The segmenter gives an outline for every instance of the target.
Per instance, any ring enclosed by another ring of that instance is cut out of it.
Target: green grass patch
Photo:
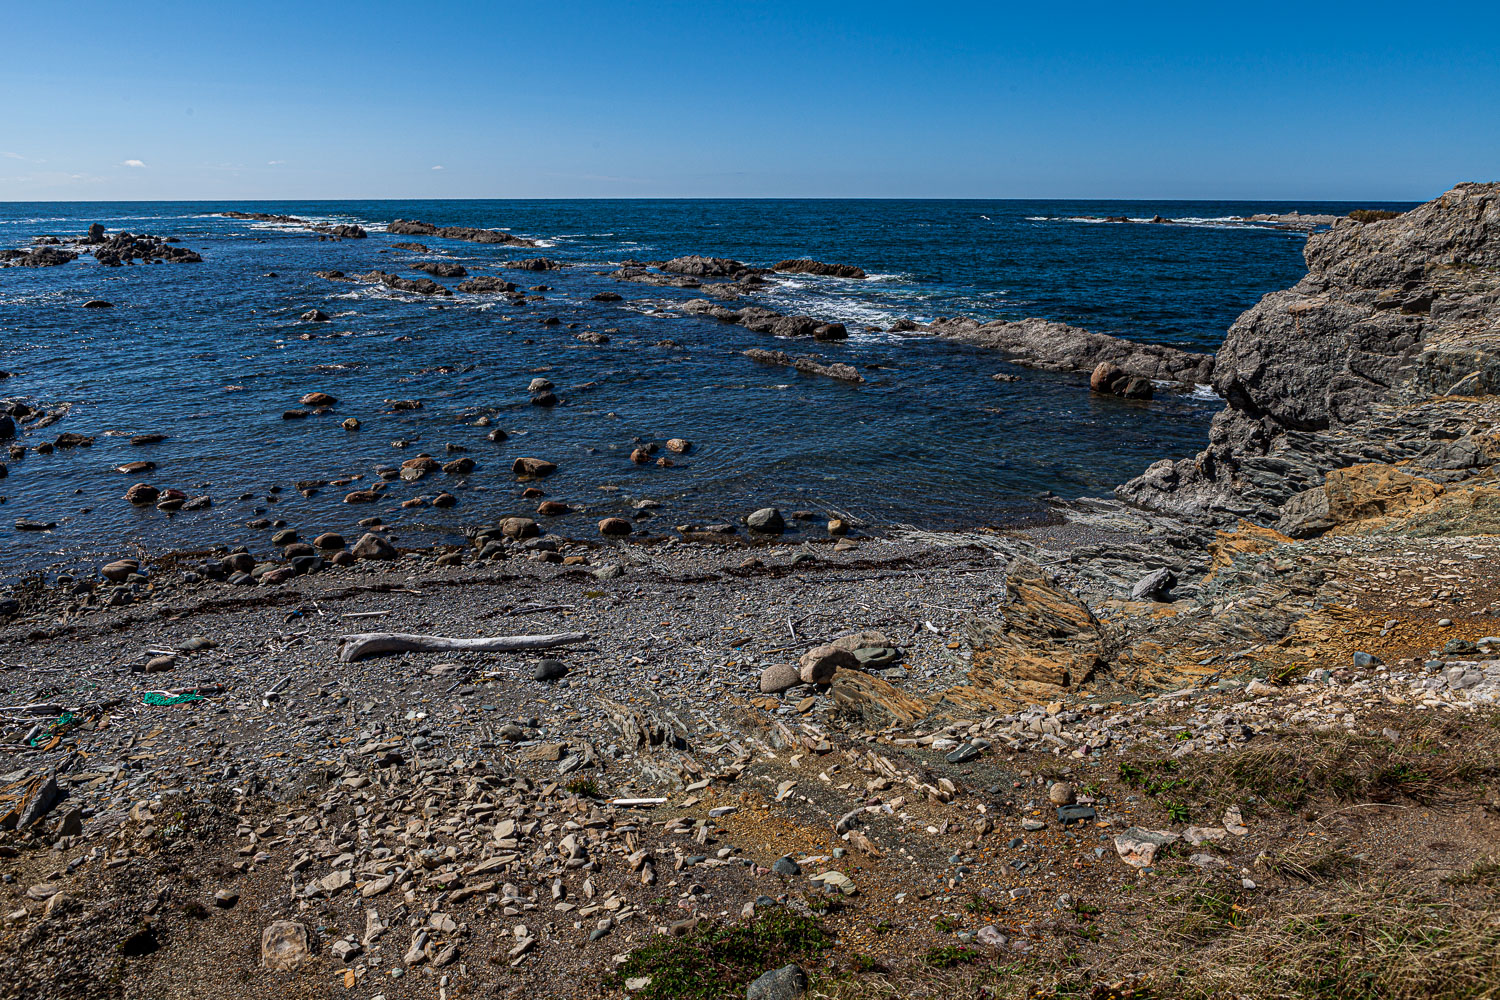
[[[585,798],[598,799],[603,797],[600,787],[593,779],[580,778],[569,782],[564,787],[571,794]]]
[[[962,965],[970,965],[983,959],[983,954],[976,949],[964,946],[944,945],[929,949],[922,958],[923,964],[935,969],[947,969]]]
[[[744,996],[745,985],[762,974],[796,960],[817,957],[831,946],[831,936],[815,917],[804,916],[779,908],[763,910],[753,921],[717,927],[704,925],[680,939],[662,935],[633,951],[606,982],[620,989],[629,978],[650,977],[648,985],[630,995],[640,1000],[716,1000]]]

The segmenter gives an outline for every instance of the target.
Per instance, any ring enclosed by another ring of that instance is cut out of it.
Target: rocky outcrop
[[[176,245],[176,238],[165,238],[144,234],[121,232],[97,244],[94,250],[95,259],[103,266],[122,266],[137,260],[146,263],[161,260],[177,263],[202,263],[202,257],[195,251]]]
[[[764,274],[765,270],[732,259],[689,255],[676,258],[658,264],[660,270],[672,274],[684,275],[699,278],[711,277],[739,279],[747,276]]]
[[[411,292],[424,295],[452,295],[452,290],[427,278],[415,279],[408,279],[395,274],[375,270],[358,276],[360,280],[378,282],[396,290]]]
[[[1111,363],[1127,375],[1180,382],[1205,383],[1211,379],[1215,359],[1210,355],[1190,352],[1160,344],[1140,343],[1034,317],[1016,321],[996,320],[984,323],[968,318],[939,319],[927,327],[928,332],[947,339],[1004,353],[1014,363],[1042,370],[1091,373],[1102,363]]]
[[[804,274],[854,279],[863,279],[868,276],[863,269],[850,265],[831,264],[804,258],[783,260],[773,265],[772,270],[779,273]]]
[[[513,283],[492,275],[481,275],[472,277],[457,286],[458,290],[465,293],[510,293],[516,291],[516,287]]]
[[[1433,201],[1387,221],[1340,220],[1331,231],[1310,236],[1305,252],[1309,274],[1293,288],[1269,294],[1234,322],[1216,359],[1213,386],[1228,403],[1213,421],[1208,448],[1192,459],[1159,462],[1117,491],[1122,498],[1141,506],[1224,522],[1242,516],[1299,537],[1316,534],[1339,522],[1330,513],[1329,473],[1359,464],[1401,465],[1403,473],[1442,483],[1471,479],[1493,465],[1494,450],[1487,437],[1500,414],[1500,314],[1500,184],[1462,184]]]
[[[421,221],[396,219],[388,225],[386,232],[397,235],[410,235],[433,236],[475,243],[533,247],[537,245],[536,241],[516,236],[502,231],[462,226],[441,227]]]
[[[824,322],[808,316],[788,316],[762,307],[748,306],[737,309],[728,307],[703,299],[691,299],[676,306],[689,314],[708,316],[723,322],[743,326],[755,332],[790,338],[812,337],[817,340],[827,341],[844,340],[848,334],[843,324]]]
[[[291,215],[233,211],[215,213],[220,217],[239,220],[271,222],[287,224],[307,224],[307,220]]]
[[[437,277],[450,278],[466,276],[468,272],[464,266],[451,261],[426,261],[410,265],[415,269]]]
[[[42,245],[35,247],[28,251],[8,250],[0,251],[0,266],[43,267],[62,265],[77,259],[78,253],[60,250],[51,246]]]
[[[216,213],[219,217],[239,220],[268,222],[300,226],[320,234],[341,239],[362,239],[367,237],[367,231],[358,225],[344,224],[313,223],[299,217],[289,215],[232,211]]]
[[[848,382],[861,383],[865,381],[854,366],[844,363],[824,363],[820,357],[813,355],[804,355],[792,356],[783,351],[774,351],[759,349],[751,349],[743,352],[746,357],[758,362],[789,367],[805,373],[829,377]]]

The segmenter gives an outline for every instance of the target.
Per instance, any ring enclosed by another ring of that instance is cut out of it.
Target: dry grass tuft
[[[1222,935],[1205,947],[1164,950],[1151,957],[1157,968],[1147,976],[1155,995],[1195,1000],[1230,997],[1281,998],[1412,1000],[1452,1000],[1500,996],[1500,903],[1493,896],[1481,901],[1415,896],[1397,886],[1367,886],[1337,895],[1320,894],[1280,910],[1256,915],[1240,933]]]
[[[1226,803],[1254,795],[1277,807],[1294,810],[1309,800],[1328,799],[1340,802],[1391,802],[1403,798],[1426,806],[1468,794],[1476,783],[1500,777],[1500,725],[1494,716],[1483,718],[1410,721],[1395,740],[1361,733],[1302,731],[1224,754],[1191,756],[1182,760],[1176,771],[1182,785],[1204,798]]]

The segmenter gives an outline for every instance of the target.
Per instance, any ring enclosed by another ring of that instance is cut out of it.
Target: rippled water
[[[0,397],[73,407],[64,421],[22,440],[29,445],[67,430],[97,436],[94,446],[12,461],[0,488],[0,577],[142,545],[151,550],[267,540],[244,523],[263,513],[303,529],[353,532],[356,519],[380,514],[411,544],[449,536],[460,526],[533,510],[509,469],[516,455],[544,456],[562,467],[543,487],[581,510],[554,523],[558,531],[592,533],[592,521],[648,498],[663,504],[648,528],[734,518],[757,506],[849,512],[874,524],[1011,524],[1038,513],[1037,493],[1101,494],[1156,459],[1197,450],[1217,400],[1167,393],[1147,405],[1090,396],[1085,377],[1023,371],[990,352],[881,331],[898,318],[1043,316],[1122,336],[1212,351],[1235,316],[1262,294],[1300,278],[1302,235],[1223,224],[1221,217],[1273,210],[1346,211],[1352,206],[1319,204],[901,201],[440,201],[217,204],[0,204],[0,247],[26,247],[36,235],[78,236],[89,225],[179,237],[204,263],[102,268],[89,258],[55,268],[0,268],[0,371]],[[605,275],[615,262],[698,252],[763,264],[799,255],[865,267],[867,281],[796,277],[757,297],[764,306],[847,322],[853,335],[845,345],[782,341],[670,310],[696,293],[616,282]],[[316,269],[401,271],[434,257],[550,289],[546,302],[515,306],[490,295],[436,300],[316,278]],[[379,504],[344,505],[342,488],[301,497],[296,481],[365,476],[426,451],[442,459],[447,442],[466,447],[479,466],[471,475],[393,484]],[[397,217],[511,230],[544,241],[536,250],[385,234],[383,224]],[[868,382],[856,386],[757,364],[739,354],[751,346],[815,352],[862,367]],[[171,515],[122,503],[123,490],[136,479],[214,497],[212,510]],[[331,242],[299,228],[212,217],[227,208],[366,225],[370,238]],[[687,437],[696,446],[671,469],[631,464],[632,441]],[[339,397],[332,414],[285,422],[280,415],[313,389]],[[539,373],[553,380],[566,404],[549,410],[530,405],[526,385]],[[537,275],[501,269],[504,262],[539,253],[577,266]],[[445,488],[460,498],[453,510],[401,510],[399,501]],[[1086,215],[1191,219],[1172,226],[1074,222]],[[485,414],[512,437],[492,444],[472,421]],[[111,469],[131,460],[154,460],[156,471],[130,478]],[[46,534],[13,531],[18,517],[59,522]],[[132,448],[130,434],[166,433],[165,443]],[[420,399],[420,411],[385,413],[393,399]],[[583,330],[609,331],[607,345],[578,342]],[[312,307],[334,317],[324,325],[298,321]],[[415,240],[433,252],[392,250],[390,243]],[[589,300],[606,289],[626,296],[624,304]],[[114,309],[81,309],[93,297],[113,301]],[[349,415],[364,423],[354,434],[338,426]],[[1000,370],[1022,375],[1015,383],[992,380]]]

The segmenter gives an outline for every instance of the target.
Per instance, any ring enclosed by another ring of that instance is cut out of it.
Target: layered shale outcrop
[[[1500,451],[1500,184],[1462,184],[1433,201],[1390,220],[1365,223],[1348,220],[1309,238],[1305,253],[1309,274],[1293,288],[1269,294],[1234,322],[1216,359],[1213,384],[1228,405],[1213,421],[1209,446],[1195,458],[1157,463],[1118,490],[1120,497],[1143,507],[1220,521],[1245,517],[1301,538],[1399,511],[1426,508],[1446,496],[1468,515],[1483,517],[1489,503],[1474,501]]]

